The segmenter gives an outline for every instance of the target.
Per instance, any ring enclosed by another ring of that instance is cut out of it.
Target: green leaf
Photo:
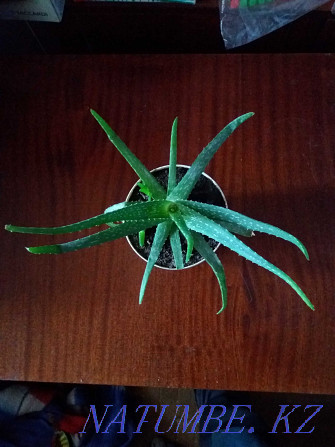
[[[184,236],[187,242],[187,250],[186,257],[185,261],[188,262],[189,261],[192,254],[194,242],[193,237],[190,230],[189,229],[186,225],[184,220],[180,212],[178,210],[175,212],[170,212],[170,216],[181,232]]]
[[[141,230],[139,233],[139,243],[140,247],[143,247],[145,242],[145,230]]]
[[[152,200],[152,196],[151,192],[148,187],[143,183],[145,182],[138,182],[137,186],[139,187],[139,191],[143,193],[147,198],[147,201],[151,201]],[[145,241],[145,230],[141,230],[139,233],[139,243],[140,247],[144,247]]]
[[[250,237],[254,236],[254,235],[253,231],[235,223],[230,222],[226,220],[220,219],[213,219],[214,221],[225,228],[229,231],[236,234],[246,237]],[[206,215],[206,212],[202,214]]]
[[[179,230],[177,226],[175,225],[174,224],[170,234],[170,243],[174,258],[175,262],[176,269],[180,269],[184,268],[184,264],[183,260],[181,244]]]
[[[172,202],[165,200],[158,200],[151,202],[124,202],[114,205],[106,210],[105,213],[85,220],[77,223],[58,227],[23,227],[11,225],[6,225],[5,229],[12,232],[35,234],[47,234],[52,235],[69,233],[86,229],[103,224],[108,224],[109,222],[146,219],[155,218],[165,218],[169,216],[168,209]]]
[[[139,304],[142,303],[145,291],[150,274],[158,258],[164,244],[168,236],[171,229],[172,223],[170,220],[159,225],[158,224],[155,235],[148,260],[141,284],[139,299]]]
[[[179,203],[187,206],[213,220],[222,219],[238,225],[246,229],[266,233],[280,238],[290,242],[298,247],[303,253],[308,260],[309,258],[308,253],[305,247],[296,237],[274,226],[253,219],[226,208],[216,206],[192,201],[180,201]]]
[[[168,187],[168,195],[175,188],[176,184],[176,174],[177,152],[177,132],[178,118],[175,118],[175,119],[173,123],[171,134],[170,151],[169,168]]]
[[[126,145],[111,128],[106,122],[98,113],[91,109],[91,113],[103,129],[107,135],[109,139],[114,145],[145,184],[148,187],[152,194],[153,198],[160,199],[166,198],[167,193],[164,189],[150,172],[141,162],[130,150]]]
[[[218,224],[197,212],[183,205],[178,204],[182,212],[185,222],[190,229],[214,239],[230,249],[234,251],[248,260],[268,270],[281,278],[290,285],[309,307],[314,311],[314,307],[303,291],[300,288],[288,275],[272,264],[256,253],[233,235]]]
[[[132,234],[139,232],[140,230],[152,227],[166,221],[166,219],[157,219],[152,219],[133,221],[122,223],[97,233],[65,243],[51,245],[47,245],[35,247],[27,247],[28,251],[34,254],[58,254],[70,252],[90,247],[107,242]]]
[[[201,235],[193,231],[192,230],[192,234],[194,239],[194,244],[196,249],[199,253],[211,267],[218,280],[219,286],[220,286],[222,303],[221,309],[217,313],[217,314],[221,313],[225,308],[227,304],[227,291],[226,280],[224,270],[222,265],[218,257]]]
[[[147,196],[147,200],[150,201],[151,201],[152,197],[151,191],[149,189],[144,183],[145,182],[138,182],[137,186],[139,187],[139,191],[143,193],[143,194]]]
[[[212,158],[223,143],[232,133],[237,127],[249,118],[255,114],[253,113],[247,113],[237,118],[227,125],[201,152],[185,175],[179,183],[168,196],[169,200],[187,199],[201,175]]]

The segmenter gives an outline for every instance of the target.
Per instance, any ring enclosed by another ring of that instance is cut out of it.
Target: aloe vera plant
[[[26,248],[30,252],[36,254],[54,254],[65,253],[93,246],[139,232],[143,241],[143,231],[152,227],[157,227],[140,289],[139,302],[142,302],[149,276],[167,239],[169,238],[177,270],[184,267],[181,245],[180,232],[187,242],[186,262],[190,261],[194,247],[210,266],[217,278],[220,287],[222,303],[219,313],[227,306],[227,290],[224,269],[218,257],[210,247],[204,238],[206,236],[215,240],[250,261],[270,271],[289,284],[309,307],[314,310],[313,305],[302,290],[288,275],[256,253],[233,234],[245,236],[251,235],[253,231],[268,233],[295,244],[309,260],[306,248],[296,237],[274,226],[255,220],[223,207],[187,200],[202,173],[216,152],[237,127],[253,115],[253,113],[247,113],[230,122],[201,152],[182,179],[177,184],[176,177],[177,149],[177,117],[173,123],[171,135],[168,185],[166,189],[162,186],[97,112],[90,110],[93,116],[105,132],[110,140],[137,174],[140,179],[140,187],[150,196],[150,200],[139,202],[124,202],[111,206],[102,214],[77,223],[58,227],[43,228],[6,225],[6,230],[13,232],[54,235],[74,232],[100,225],[107,224],[108,228],[94,234],[64,243]]]

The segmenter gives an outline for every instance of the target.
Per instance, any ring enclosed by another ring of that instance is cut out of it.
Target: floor
[[[237,393],[231,395],[231,403],[240,402],[243,394],[243,399],[247,399],[246,404],[251,405],[253,410],[257,412],[267,425],[268,431],[275,431],[269,437],[272,446],[283,447],[319,447],[324,446],[330,447],[335,445],[335,427],[332,421],[335,413],[335,396],[300,394],[272,393]],[[172,421],[176,411],[176,405],[189,405],[189,419],[195,414],[197,409],[194,396],[194,390],[184,389],[143,388],[131,387],[128,390],[134,405],[157,405],[157,415],[160,411],[161,405],[169,405],[162,421],[167,421],[159,427],[159,431],[167,430],[168,424]],[[177,421],[168,432],[161,435],[165,440],[184,447],[199,447],[199,434],[183,433],[180,425],[179,433],[175,433]],[[150,445],[150,441],[157,435],[154,430],[157,416],[150,418],[148,413],[149,424],[143,424],[143,433],[134,439],[134,445],[141,447]],[[289,417],[289,426],[287,429],[284,421],[279,422],[275,430],[274,426],[282,405],[287,405],[285,415],[295,407],[300,404]],[[322,404],[322,407],[306,425],[300,429],[301,433],[295,433],[305,420],[315,412]],[[303,433],[310,431],[314,428],[311,433]]]
[[[158,434],[154,431],[158,415],[161,411],[162,405],[167,405],[162,422],[157,429],[162,432],[168,430],[176,413],[177,405],[189,405],[189,415],[192,416],[196,413],[197,409],[193,390],[185,389],[146,388],[134,387],[130,387],[128,392],[135,408],[139,405],[157,405],[157,413],[151,418],[148,416],[149,424],[143,424],[143,435],[138,434],[134,439],[134,446],[143,447],[149,446],[152,439],[156,437],[160,437],[179,446],[190,447],[197,447],[199,443],[198,433],[182,433],[181,428],[177,434],[177,423],[170,429],[168,433]],[[148,412],[148,415],[153,414]]]
[[[168,447],[200,447],[200,432],[203,427],[204,419],[194,426],[198,409],[194,389],[179,389],[136,387],[127,387],[124,398],[114,387],[86,385],[10,382],[0,381],[0,445],[9,436],[27,441],[24,421],[29,421],[29,432],[34,439],[34,445],[46,447],[41,440],[42,433],[36,424],[45,417],[49,419],[59,411],[69,428],[63,428],[52,418],[50,428],[53,434],[57,428],[70,433],[85,432],[89,439],[103,436],[104,440],[114,444],[115,434],[120,431],[119,424],[123,416],[125,433],[130,429],[131,447],[153,447],[152,441],[158,437],[166,442]],[[241,408],[248,404],[265,426],[268,447],[335,447],[335,426],[333,422],[335,411],[335,396],[302,394],[239,392],[225,392],[221,398],[208,403],[207,410],[210,404],[230,406],[240,406],[242,413],[235,415],[237,419],[248,411]],[[69,421],[74,417],[80,417],[76,430]],[[107,427],[109,435],[96,435],[97,423],[102,434]],[[96,422],[91,412],[90,405],[95,402]],[[287,420],[277,420],[282,408],[282,416],[288,415]],[[21,414],[20,419],[13,419],[9,414]],[[32,443],[16,445],[15,440],[15,447],[29,447]],[[8,430],[8,419],[12,427],[16,427],[14,436],[12,429]],[[226,421],[221,428],[221,433],[228,425]],[[120,435],[119,441],[124,440],[124,435]],[[53,396],[51,402],[47,396]],[[216,407],[221,412],[223,407]],[[106,411],[106,403],[110,406]],[[121,412],[125,406],[125,414]],[[115,420],[115,425],[109,421]]]

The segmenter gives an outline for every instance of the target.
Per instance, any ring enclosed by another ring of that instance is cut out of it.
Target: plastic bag
[[[279,28],[294,20],[327,2],[329,0],[221,0],[220,15],[220,19],[221,33],[225,43],[225,47],[229,49],[246,44]]]

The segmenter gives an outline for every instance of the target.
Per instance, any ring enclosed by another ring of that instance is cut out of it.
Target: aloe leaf
[[[220,219],[226,220],[250,230],[266,233],[280,238],[290,242],[295,245],[300,249],[307,259],[309,259],[307,250],[303,244],[294,236],[272,225],[258,221],[231,210],[226,208],[221,207],[214,205],[191,201],[180,201],[180,203],[200,213],[213,220]]]
[[[145,230],[141,230],[139,233],[139,243],[140,247],[143,247],[145,242]]]
[[[91,228],[103,224],[107,224],[110,222],[132,220],[137,220],[155,218],[165,218],[169,216],[168,209],[171,202],[164,200],[159,200],[151,202],[125,202],[114,205],[106,210],[105,213],[85,220],[77,223],[58,227],[23,227],[11,225],[6,225],[5,229],[12,232],[35,234],[47,234],[51,235],[58,234],[64,234]]]
[[[225,228],[229,231],[236,234],[246,237],[250,237],[254,236],[254,235],[253,231],[235,223],[230,222],[226,220],[220,219],[213,219],[214,221]],[[205,213],[202,214],[206,215]]]
[[[218,280],[219,286],[220,286],[222,303],[221,309],[217,313],[217,314],[221,313],[225,308],[227,304],[227,291],[226,280],[224,270],[222,265],[218,257],[201,235],[193,231],[192,230],[192,234],[194,239],[194,245],[196,249],[199,253],[211,267]]]
[[[152,199],[152,195],[150,191],[144,183],[145,182],[138,182],[137,186],[139,187],[139,191],[143,193],[147,197],[147,201],[151,201]],[[139,243],[140,247],[143,247],[145,242],[145,230],[141,230],[139,233]]]
[[[133,202],[125,201],[127,202],[123,202],[109,206],[106,210],[105,208],[104,214],[110,213],[121,209],[129,207],[134,205],[134,202]],[[105,223],[109,226],[114,226],[120,222],[114,219],[114,221],[110,220],[107,222]]]
[[[170,236],[170,243],[174,258],[175,262],[176,269],[182,269],[184,266],[180,237],[179,230],[178,228],[175,224],[174,227],[171,231]]]
[[[185,175],[179,183],[168,196],[168,200],[187,199],[201,175],[212,158],[223,143],[232,133],[237,127],[249,118],[255,114],[251,112],[243,115],[237,118],[227,125],[201,152]]]
[[[147,198],[148,202],[149,201],[152,199],[152,195],[150,190],[149,189],[145,184],[144,182],[138,182],[137,185],[139,187],[139,191],[143,193]]]
[[[112,205],[105,209],[104,214],[108,213],[129,207],[134,205],[134,202],[126,201],[124,202],[122,202]]]
[[[121,154],[149,189],[155,199],[162,199],[166,198],[167,193],[164,189],[150,172],[134,154],[130,150],[126,145],[99,114],[92,109],[90,109],[91,113],[96,120],[103,129],[107,135],[109,139],[114,145]]]
[[[309,307],[314,311],[314,307],[303,291],[300,288],[289,276],[277,267],[272,264],[259,255],[237,238],[218,224],[197,212],[180,204],[178,205],[182,212],[185,222],[190,229],[205,235],[218,241],[228,248],[234,251],[248,260],[270,271],[282,279],[289,284]]]
[[[184,236],[187,242],[187,251],[185,261],[187,262],[189,261],[192,254],[194,243],[193,237],[182,216],[180,212],[178,210],[174,212],[170,212],[170,216],[181,232]]]
[[[166,221],[166,219],[157,219],[150,219],[134,221],[131,221],[119,224],[97,233],[65,243],[51,245],[47,245],[35,247],[27,247],[28,251],[34,254],[58,254],[70,252],[85,248],[87,248],[123,237],[132,234],[136,233],[142,229],[150,228]]]
[[[172,223],[170,220],[159,225],[158,224],[155,235],[148,260],[141,284],[139,299],[139,304],[142,303],[145,291],[150,274],[158,258],[164,244],[168,236],[171,229]]]
[[[175,119],[172,126],[171,136],[170,151],[169,168],[168,187],[168,194],[175,188],[176,184],[176,174],[177,152],[177,132],[178,118],[175,118]]]

